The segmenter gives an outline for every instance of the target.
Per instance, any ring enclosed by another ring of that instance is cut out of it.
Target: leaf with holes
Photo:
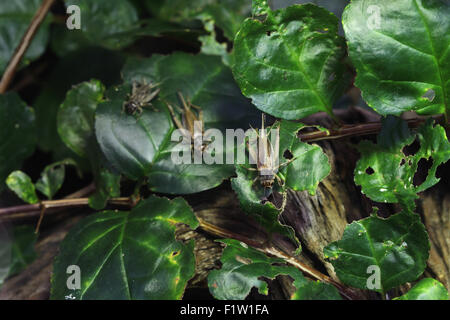
[[[417,130],[417,137],[421,147],[415,154],[406,156],[403,152],[403,148],[414,141],[415,135],[410,134],[405,123],[396,125],[394,131],[390,121],[386,122],[378,138],[378,145],[368,141],[364,141],[359,144],[358,148],[362,155],[355,168],[355,184],[362,186],[362,192],[376,202],[399,203],[403,206],[412,210],[415,206],[414,201],[417,197],[417,193],[426,190],[440,181],[436,176],[437,166],[450,160],[450,144],[446,136],[444,128],[439,125],[433,125],[431,118]],[[414,185],[414,177],[421,159],[434,160],[424,182],[417,186]]]
[[[443,285],[438,281],[431,278],[425,278],[420,281],[405,294],[393,300],[449,300],[449,294],[447,290],[444,285]]]
[[[420,114],[440,114],[450,110],[450,50],[450,7],[447,1],[431,0],[408,0],[386,1],[381,2],[376,0],[353,0],[344,11],[343,18],[343,24],[349,47],[349,53],[357,71],[356,85],[362,90],[363,97],[368,104],[379,113],[385,115],[389,114],[398,115],[402,112],[412,110]]]
[[[132,299],[160,300],[180,299],[184,292],[187,282],[194,275],[195,261],[193,250],[193,242],[183,245],[175,239],[175,224],[184,223],[195,229],[198,223],[192,210],[182,198],[171,200],[153,196],[141,202],[129,212],[120,211],[106,211],[89,216],[72,229],[61,244],[59,255],[55,259],[52,278],[51,299],[63,299],[70,295],[78,300],[101,299],[127,300]],[[80,266],[81,276],[81,288],[76,290],[67,289],[67,268],[70,264]]]
[[[269,257],[262,253],[238,241],[230,239],[219,240],[226,244],[221,260],[222,266],[220,270],[214,270],[209,273],[208,278],[208,285],[211,293],[216,299],[227,300],[242,300],[247,297],[253,287],[258,288],[259,293],[267,295],[268,291],[267,283],[260,279],[273,279],[279,275],[288,275],[294,279],[294,285],[297,289],[292,298],[297,299],[340,300],[341,298],[337,290],[333,286],[319,282],[315,283],[306,279],[298,269],[286,265],[283,259]]]
[[[52,199],[53,197],[59,190],[61,188],[65,178],[65,166],[70,165],[76,166],[76,162],[72,159],[66,159],[61,161],[53,163],[45,167],[41,174],[41,176],[36,183],[36,188],[49,199]]]
[[[338,277],[344,284],[363,289],[369,289],[384,293],[391,289],[416,279],[424,272],[429,254],[430,246],[427,233],[417,214],[404,211],[385,219],[380,218],[374,214],[368,218],[353,222],[347,226],[341,240],[332,243],[324,248],[324,256],[331,262]],[[374,270],[368,267],[379,268],[379,281],[371,281],[371,276],[377,277],[378,273],[373,275]]]
[[[244,95],[252,99],[253,103],[261,110],[274,116],[286,119],[300,119],[317,112],[322,111],[332,114],[332,108],[333,104],[347,86],[348,82],[343,61],[345,54],[345,41],[337,35],[338,27],[338,20],[333,14],[315,5],[307,4],[293,6],[275,11],[265,6],[259,8],[259,15],[266,15],[264,19],[256,17],[246,19],[236,37],[234,43],[234,57],[232,67],[234,76]]]
[[[19,169],[23,161],[33,153],[36,145],[36,139],[35,116],[33,110],[24,103],[16,93],[8,93],[0,96],[0,191],[3,189],[5,180],[12,170]]]

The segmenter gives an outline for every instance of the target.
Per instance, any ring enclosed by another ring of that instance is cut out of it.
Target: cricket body
[[[252,141],[249,145],[249,150],[250,160],[256,164],[258,174],[257,178],[265,189],[272,189],[275,180],[276,178],[281,187],[283,184],[282,179],[277,174],[279,167],[279,158],[278,154],[279,150],[279,137],[278,130],[271,130],[271,142],[265,128],[265,115],[262,113],[262,121],[261,130],[255,130],[257,135],[257,152],[255,149],[256,141]]]
[[[181,121],[175,114],[173,106],[166,102],[166,104],[172,116],[173,120],[178,128],[183,130],[183,132],[187,131],[186,138],[189,140],[193,139],[194,150],[195,148],[202,152],[205,147],[203,143],[203,113],[200,107],[193,105],[187,98],[187,101],[179,91],[178,96],[182,104],[183,108],[182,110],[178,109],[178,110],[181,115]],[[195,113],[193,109],[197,109]]]
[[[141,83],[137,82],[138,81],[133,81],[132,86],[132,91],[127,101],[124,103],[123,108],[129,115],[133,115],[137,112],[141,115],[144,107],[148,106],[152,106],[151,101],[159,94],[160,90],[155,84],[145,82]]]

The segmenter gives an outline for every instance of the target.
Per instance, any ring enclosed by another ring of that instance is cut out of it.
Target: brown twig
[[[328,140],[337,139],[354,136],[359,136],[375,134],[379,133],[382,127],[382,122],[371,122],[367,123],[350,125],[345,125],[340,128],[335,130],[331,129],[327,131],[317,130],[312,132],[306,133],[300,133],[298,136],[302,141],[307,142],[312,142],[324,140]],[[412,129],[418,127],[426,121],[426,118],[418,118],[416,119],[407,120],[408,126]],[[442,116],[434,118],[437,120],[441,120]]]
[[[4,73],[0,82],[0,94],[5,93],[11,82],[13,78],[18,66],[36,33],[40,25],[44,19],[46,15],[54,1],[55,0],[43,0],[42,4],[38,9],[33,18],[28,28],[15,51]]]

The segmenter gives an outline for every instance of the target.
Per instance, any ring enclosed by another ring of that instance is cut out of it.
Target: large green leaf
[[[55,261],[53,270],[51,294],[51,299],[64,299],[68,297],[81,300],[98,299],[181,299],[187,282],[194,275],[195,261],[192,243],[184,245],[175,240],[175,224],[184,223],[195,229],[198,223],[192,210],[182,198],[170,200],[153,196],[141,202],[129,212],[107,211],[92,215],[80,222],[66,237],[61,244],[60,252]],[[69,290],[66,284],[68,276],[66,270],[71,265],[79,266],[81,273],[81,289]]]
[[[81,41],[87,41],[92,44],[99,45],[112,49],[120,49],[130,44],[133,38],[122,38],[116,39],[115,35],[131,30],[137,25],[138,17],[135,7],[127,0],[65,0],[66,6],[73,5],[79,6],[81,14],[81,30],[70,30],[70,33],[66,33],[66,36],[70,36],[73,40],[73,35],[82,32],[83,34],[78,34],[78,39],[87,39]]]
[[[36,253],[34,247],[37,237],[34,231],[34,228],[30,226],[17,226],[9,231],[7,230],[5,225],[0,225],[0,287],[5,279],[20,272],[36,258]]]
[[[3,188],[5,179],[11,171],[20,168],[23,161],[33,153],[36,144],[35,123],[35,118],[33,110],[27,106],[19,97],[16,93],[8,93],[0,96],[0,190]]]
[[[242,25],[234,41],[234,62],[232,66],[234,76],[244,95],[252,99],[254,104],[261,110],[277,117],[288,119],[298,119],[303,118],[315,112],[324,111],[331,114],[333,103],[341,95],[347,84],[347,78],[345,74],[346,65],[342,61],[345,55],[345,41],[337,35],[338,27],[338,20],[333,14],[319,7],[309,4],[304,5],[296,5],[283,9],[272,11],[266,6],[256,7],[257,15],[266,15],[265,20],[261,21],[258,17],[248,18]]]
[[[417,130],[417,136],[420,143],[420,148],[414,155],[404,155],[403,148],[414,141],[415,136],[409,132],[403,120],[391,120],[386,122],[378,138],[378,145],[368,141],[361,142],[358,148],[362,155],[355,168],[355,183],[362,186],[362,192],[375,201],[393,203],[399,202],[405,207],[414,209],[414,201],[417,197],[416,193],[423,191],[438,183],[440,179],[436,177],[436,170],[439,165],[446,162],[450,159],[450,144],[446,136],[444,128],[438,125],[434,126],[432,120],[426,122]],[[434,159],[424,182],[415,187],[413,179],[421,159],[429,160]]]
[[[234,80],[231,72],[228,67],[223,64],[221,58],[202,54],[195,55],[179,52],[166,56],[154,55],[149,59],[136,59],[132,58],[127,61],[122,72],[125,81],[130,83],[134,80],[158,83],[161,91],[159,96],[173,105],[181,106],[176,92],[180,92],[194,104],[202,108],[203,112],[205,130],[211,128],[215,128],[223,130],[239,128],[248,129],[249,125],[259,123],[260,116],[256,109],[241,93]]]
[[[353,222],[347,226],[341,240],[332,243],[324,248],[324,255],[332,264],[336,273],[341,281],[348,285],[363,289],[371,289],[383,293],[407,282],[416,280],[424,271],[429,254],[430,246],[427,233],[417,214],[403,211],[386,219],[379,218],[374,214],[368,218]],[[368,268],[372,266],[379,269],[379,288],[372,288],[367,285],[373,271]]]
[[[346,36],[349,46],[349,54],[357,70],[356,84],[362,91],[363,97],[369,105],[379,113],[384,115],[391,114],[397,115],[404,111],[413,110],[420,114],[435,114],[444,113],[450,109],[450,8],[448,1],[434,0],[402,0],[390,1],[364,0],[353,0],[343,13],[343,23]]]
[[[35,13],[42,3],[42,0],[17,0],[13,1],[2,1],[0,5],[0,74],[2,74],[17,47],[26,31]],[[45,50],[49,36],[49,25],[50,19],[45,19],[39,28],[24,56],[23,63],[27,64],[32,60],[37,59]]]
[[[449,294],[446,288],[438,281],[434,279],[430,278],[425,278],[419,282],[411,289],[405,294],[395,299],[396,300],[449,300]]]
[[[189,163],[177,164],[172,160],[172,151],[179,149],[178,142],[171,141],[174,126],[171,115],[163,101],[168,101],[174,106],[181,106],[176,93],[181,93],[194,104],[202,108],[205,130],[214,128],[221,129],[232,129],[240,126],[246,128],[254,121],[257,112],[241,94],[233,81],[231,73],[221,61],[220,57],[201,55],[195,56],[183,53],[176,53],[169,56],[154,56],[149,59],[140,60],[132,59],[126,65],[123,72],[126,82],[142,81],[157,83],[160,89],[159,98],[153,101],[153,108],[147,106],[141,115],[129,115],[123,111],[123,104],[127,99],[131,89],[129,84],[110,90],[109,100],[99,106],[96,116],[96,129],[97,139],[109,163],[118,171],[133,179],[148,177],[149,187],[154,191],[173,194],[182,194],[195,193],[216,187],[225,179],[234,173],[231,165],[217,163],[209,164],[204,163],[200,164]],[[218,157],[225,162],[224,152],[217,152]]]
[[[39,200],[37,196],[35,191],[35,187],[31,179],[28,175],[21,171],[14,171],[7,177],[6,182],[8,188],[16,193],[16,195],[24,201],[32,204],[37,203]]]
[[[302,300],[306,299],[317,300],[340,300],[341,298],[337,290],[333,286],[326,284],[307,280],[298,269],[286,265],[282,259],[275,258],[271,258],[260,252],[238,241],[230,239],[219,240],[226,244],[221,260],[222,266],[220,270],[214,270],[209,273],[208,280],[209,289],[215,298],[223,300],[241,300],[245,299],[253,287],[258,288],[259,293],[267,295],[268,291],[267,283],[261,278],[273,279],[279,275],[290,275],[294,280],[294,285],[297,289],[292,298]]]

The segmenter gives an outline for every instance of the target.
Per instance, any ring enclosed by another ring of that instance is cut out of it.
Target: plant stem
[[[22,58],[27,50],[33,39],[40,25],[44,19],[46,15],[54,1],[55,0],[43,0],[41,5],[36,12],[28,28],[20,42],[7,66],[5,71],[0,82],[0,94],[5,93],[11,82],[19,64]]]
[[[323,131],[319,130],[312,132],[297,135],[302,141],[307,142],[312,142],[316,141],[338,139],[346,137],[368,135],[373,134],[377,134],[381,130],[382,126],[382,122],[372,122],[368,123],[351,125],[345,125],[337,129],[333,130]],[[407,120],[408,126],[411,128],[417,128],[426,121],[425,117],[424,119],[417,119]],[[440,117],[437,117],[435,119],[439,121]]]

